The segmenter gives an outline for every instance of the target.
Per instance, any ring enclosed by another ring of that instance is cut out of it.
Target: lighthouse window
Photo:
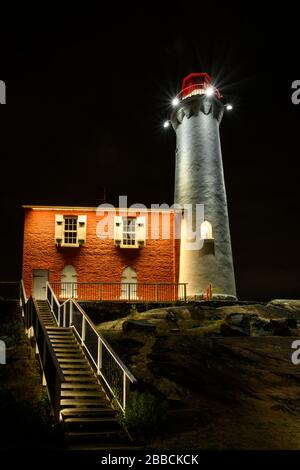
[[[68,216],[64,217],[64,244],[67,245],[76,245],[77,243],[77,217],[71,217]]]
[[[204,221],[201,225],[201,238],[204,239],[212,239],[212,228],[211,224],[207,221]]]
[[[136,244],[136,219],[134,218],[130,218],[124,217],[123,220],[123,243],[121,244],[128,246],[135,246]]]

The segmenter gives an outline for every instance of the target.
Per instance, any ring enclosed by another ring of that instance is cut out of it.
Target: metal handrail
[[[131,383],[137,383],[137,381],[133,374],[132,374],[109,344],[102,334],[98,331],[93,323],[89,318],[80,305],[75,300],[71,299],[70,300],[81,312],[84,317],[86,322],[90,325],[93,330],[100,339],[101,341],[109,351],[119,366],[127,376]]]
[[[26,292],[23,280],[22,278],[20,282],[21,295],[23,295],[23,298],[26,305],[28,299],[27,298]]]
[[[73,284],[80,285],[108,285],[112,284],[117,285],[121,285],[123,284],[117,281],[96,281],[94,282],[52,282],[51,285],[57,285],[61,286],[62,284],[71,285],[75,285]],[[165,282],[143,282],[141,283],[137,283],[134,285],[155,285],[153,286],[160,285],[171,285],[175,286],[182,285],[187,285],[187,283],[183,283]],[[131,284],[129,283],[124,283],[127,284]]]
[[[49,305],[50,309],[53,314],[55,320],[58,326],[60,326],[60,304],[55,294],[48,281],[46,283],[46,299]],[[53,307],[55,303],[56,307],[57,313],[57,317]],[[50,295],[50,300],[49,297],[49,293]]]
[[[122,411],[125,412],[128,396],[129,382],[133,384],[137,383],[136,379],[112,348],[107,341],[97,330],[95,326],[81,306],[75,300],[70,298],[59,304],[57,316],[58,318],[58,326],[61,326],[61,312],[63,312],[63,326],[72,327],[86,353],[87,358],[91,360],[97,371],[97,374],[102,378],[118,404]],[[58,305],[55,303],[58,302],[53,290],[49,282],[47,282],[46,289],[46,297],[51,311],[54,315],[53,307]],[[93,334],[96,344],[90,344],[86,337],[87,323]],[[75,320],[76,312],[80,314],[79,322]],[[107,365],[103,359],[106,354],[106,350],[109,355],[107,358]],[[66,308],[69,304],[69,314],[66,319]]]
[[[187,283],[161,282],[129,283],[115,281],[109,282],[106,281],[102,282],[55,282],[51,284],[53,290],[59,299],[71,298],[83,301],[105,301],[156,302],[168,302],[177,300],[186,302],[187,298],[186,294],[187,288]]]
[[[61,384],[65,382],[65,378],[49,338],[48,333],[39,314],[39,310],[35,298],[31,297],[28,301],[27,298],[23,282],[21,281],[20,303],[24,312],[24,317],[25,328],[30,337],[34,336],[35,341],[39,355],[40,362],[43,374],[43,379],[47,385],[48,392],[54,415],[54,422],[58,424],[61,418],[60,414]],[[32,335],[28,332],[33,331]]]

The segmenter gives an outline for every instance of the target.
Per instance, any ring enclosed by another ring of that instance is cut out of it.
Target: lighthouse
[[[181,91],[174,102],[174,109],[170,119],[176,135],[175,194],[174,199],[175,205],[183,206],[188,205],[192,207],[193,232],[198,233],[199,243],[191,243],[187,238],[187,226],[188,222],[184,210],[181,222],[181,232],[179,266],[179,282],[187,283],[187,295],[191,298],[204,295],[210,285],[212,294],[215,298],[236,298],[236,291],[225,186],[219,130],[219,126],[224,112],[224,106],[220,92],[212,84],[211,77],[206,73],[192,73],[183,79]],[[196,216],[197,207],[202,207],[203,217],[198,221]]]

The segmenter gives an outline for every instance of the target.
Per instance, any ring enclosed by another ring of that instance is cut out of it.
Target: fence
[[[60,305],[54,292],[51,285],[47,282],[47,300],[50,308],[54,315],[58,325],[67,327],[72,326],[82,346],[86,352],[88,358],[93,365],[98,374],[103,380],[124,413],[126,407],[130,383],[137,383],[136,379],[113,350],[105,339],[97,330],[94,325],[79,304],[73,299],[69,299]]]
[[[55,294],[56,298],[62,300],[70,298],[82,301],[91,301],[138,302],[154,302],[154,303],[179,301],[186,302],[186,283],[130,283],[108,282],[74,283],[70,282],[66,283],[52,282],[51,285]]]

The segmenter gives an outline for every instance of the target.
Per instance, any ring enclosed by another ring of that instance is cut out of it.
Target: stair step
[[[76,358],[76,359],[83,358],[82,353],[79,351],[68,352],[60,353],[56,351],[55,351],[57,358],[61,359]]]
[[[106,431],[99,431],[91,432],[77,431],[69,432],[68,431],[67,436],[70,440],[77,439],[97,439],[114,438],[122,436],[127,438],[127,437],[122,429],[120,427],[120,430]]]
[[[93,397],[98,397],[103,398],[103,395],[100,389],[96,390],[88,391],[80,391],[69,389],[71,390],[61,390],[61,397],[67,397],[71,396],[72,398],[79,397],[88,397],[86,398]]]
[[[54,349],[54,351],[57,357],[63,358],[67,358],[76,357],[77,359],[81,358],[85,358],[84,357],[81,352],[77,351],[70,351],[64,352],[58,351]]]
[[[107,422],[112,423],[118,422],[116,417],[111,417],[107,416],[109,417],[94,417],[74,418],[65,418],[64,421],[66,423],[103,423]]]
[[[71,345],[77,345],[77,343],[72,339],[74,338],[62,337],[55,337],[49,336],[50,341],[53,342],[57,343],[58,342],[62,343],[62,345],[66,344]]]
[[[82,406],[80,405],[87,406],[94,406],[101,407],[101,405],[106,405],[107,403],[102,399],[101,399],[99,395],[99,400],[90,398],[86,399],[82,398],[76,399],[77,398],[73,399],[70,398],[61,400],[61,406]]]
[[[81,408],[75,407],[77,408],[70,408],[62,409],[61,412],[62,415],[67,417],[78,416],[76,417],[85,415],[86,416],[90,416],[96,414],[103,415],[101,414],[108,415],[114,415],[115,417],[115,411],[109,408],[100,408],[102,407],[96,408],[98,407],[92,408]]]
[[[82,355],[81,358],[65,358],[63,357],[59,359],[59,363],[62,364],[75,363],[82,364],[86,364],[86,360],[82,358]]]
[[[83,369],[91,373],[91,369],[89,367],[86,363],[86,361],[83,362],[85,363],[79,364],[75,364],[75,365],[70,363],[62,364],[60,364],[61,368],[67,372],[68,371],[71,369],[77,369],[78,371]]]
[[[94,376],[91,375],[91,373],[90,369],[88,369],[82,370],[84,369],[77,370],[73,370],[69,369],[64,373],[66,381],[68,381],[67,377],[70,376],[72,380],[73,379],[78,379],[78,376],[88,376],[88,379],[95,379]],[[73,374],[76,377],[72,377]],[[87,380],[86,378],[85,380]]]
[[[101,390],[98,384],[96,383],[92,384],[88,383],[65,383],[65,382],[61,384],[62,389],[81,389],[85,388],[92,389],[96,389]]]
[[[74,337],[73,333],[68,328],[67,330],[63,328],[59,327],[58,328],[54,328],[50,330],[48,330],[48,333],[52,335],[59,335],[72,336]]]
[[[73,334],[71,332],[67,331],[61,331],[63,332],[55,331],[49,331],[48,329],[48,335],[53,337],[56,336],[60,338],[74,338]]]
[[[90,383],[97,384],[97,382],[95,378],[89,374],[89,376],[82,374],[84,375],[77,375],[71,376],[65,375],[65,380],[67,381],[63,383],[68,383],[70,384],[78,382]],[[67,372],[66,374],[68,374]]]
[[[56,326],[58,327],[53,327],[48,331],[52,334],[64,334],[73,335],[73,333],[71,329],[67,328],[60,327]]]
[[[49,338],[54,339],[74,339],[74,336],[71,334],[67,334],[63,333],[63,334],[52,333],[48,333]]]
[[[51,340],[51,337],[50,340],[54,347],[55,346],[62,347],[69,346],[78,347],[77,343],[73,342],[75,341],[66,340],[66,341],[59,339],[61,340]]]

